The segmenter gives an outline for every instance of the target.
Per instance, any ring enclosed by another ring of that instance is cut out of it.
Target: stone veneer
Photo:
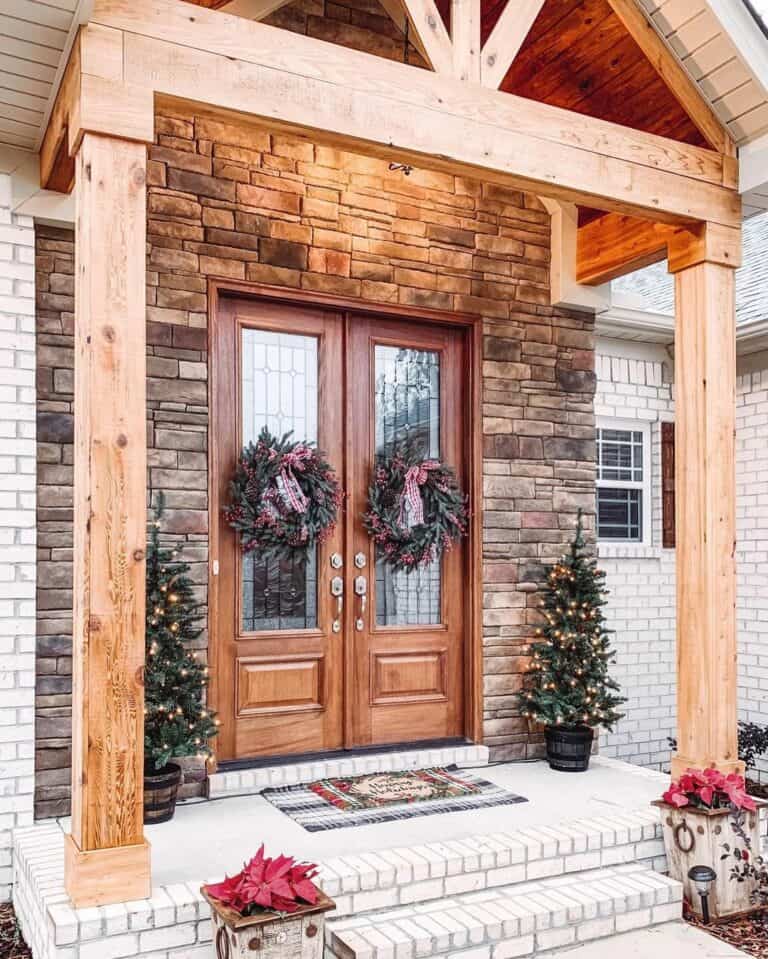
[[[150,488],[167,491],[171,532],[188,540],[203,601],[207,561],[206,353],[209,277],[228,278],[375,301],[480,314],[484,320],[483,395],[484,493],[484,729],[494,759],[511,759],[540,754],[541,740],[531,737],[514,704],[526,659],[522,652],[536,618],[534,593],[546,562],[558,557],[572,530],[577,508],[594,506],[593,319],[548,306],[549,217],[535,197],[470,179],[416,169],[410,177],[389,171],[388,163],[249,126],[181,113],[156,117],[156,145],[150,150],[148,291]],[[40,421],[40,514],[38,814],[64,813],[68,794],[70,662],[71,541],[72,237],[41,229],[38,242],[38,302]]]

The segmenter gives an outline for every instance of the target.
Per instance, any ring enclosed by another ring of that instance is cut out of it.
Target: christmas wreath
[[[256,443],[252,442],[242,450],[230,488],[231,502],[224,509],[225,520],[240,534],[241,549],[245,553],[257,552],[264,558],[303,560],[313,545],[326,539],[333,530],[343,497],[335,472],[312,443],[291,441],[291,432],[279,439],[263,428]]]
[[[459,487],[453,469],[435,460],[422,458],[405,445],[397,449],[391,457],[378,457],[373,483],[369,488],[367,511],[363,515],[364,526],[380,549],[386,563],[397,571],[410,571],[428,566],[467,534],[468,514],[466,498]]]

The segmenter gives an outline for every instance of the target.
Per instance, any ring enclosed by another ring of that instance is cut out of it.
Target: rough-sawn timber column
[[[678,750],[671,763],[674,778],[689,768],[716,767],[724,772],[743,772],[737,749],[737,665],[735,541],[736,531],[735,424],[736,349],[735,270],[740,264],[741,231],[709,225],[696,234],[680,230],[669,243],[669,269],[676,277],[676,324],[675,347],[676,381],[676,506]]]
[[[150,895],[149,847],[143,836],[143,691],[146,521],[146,321],[145,316],[146,144],[87,133],[83,134],[76,160],[77,204],[75,311],[75,349],[73,763],[72,835],[66,838],[66,888],[76,907],[145,898]]]

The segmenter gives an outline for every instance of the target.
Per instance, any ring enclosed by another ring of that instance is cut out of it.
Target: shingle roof
[[[768,317],[768,213],[745,221],[743,232],[743,267],[737,272],[736,287],[737,309],[737,322],[741,324]],[[642,298],[642,308],[650,312],[674,315],[674,280],[667,272],[666,263],[661,263],[614,281],[613,288],[618,291]]]

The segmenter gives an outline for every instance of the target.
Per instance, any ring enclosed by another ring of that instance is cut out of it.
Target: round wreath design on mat
[[[434,459],[424,459],[406,445],[395,450],[391,457],[378,457],[373,483],[369,488],[367,511],[363,514],[364,526],[381,550],[385,561],[396,571],[410,572],[430,565],[467,534],[468,524],[467,502],[452,468]]]
[[[338,511],[343,501],[343,495],[334,470],[312,443],[292,440],[289,432],[279,439],[264,427],[256,443],[252,442],[242,450],[230,488],[231,503],[223,509],[225,520],[239,533],[242,553],[258,552],[263,558],[304,560],[311,546],[327,539],[335,527]]]

